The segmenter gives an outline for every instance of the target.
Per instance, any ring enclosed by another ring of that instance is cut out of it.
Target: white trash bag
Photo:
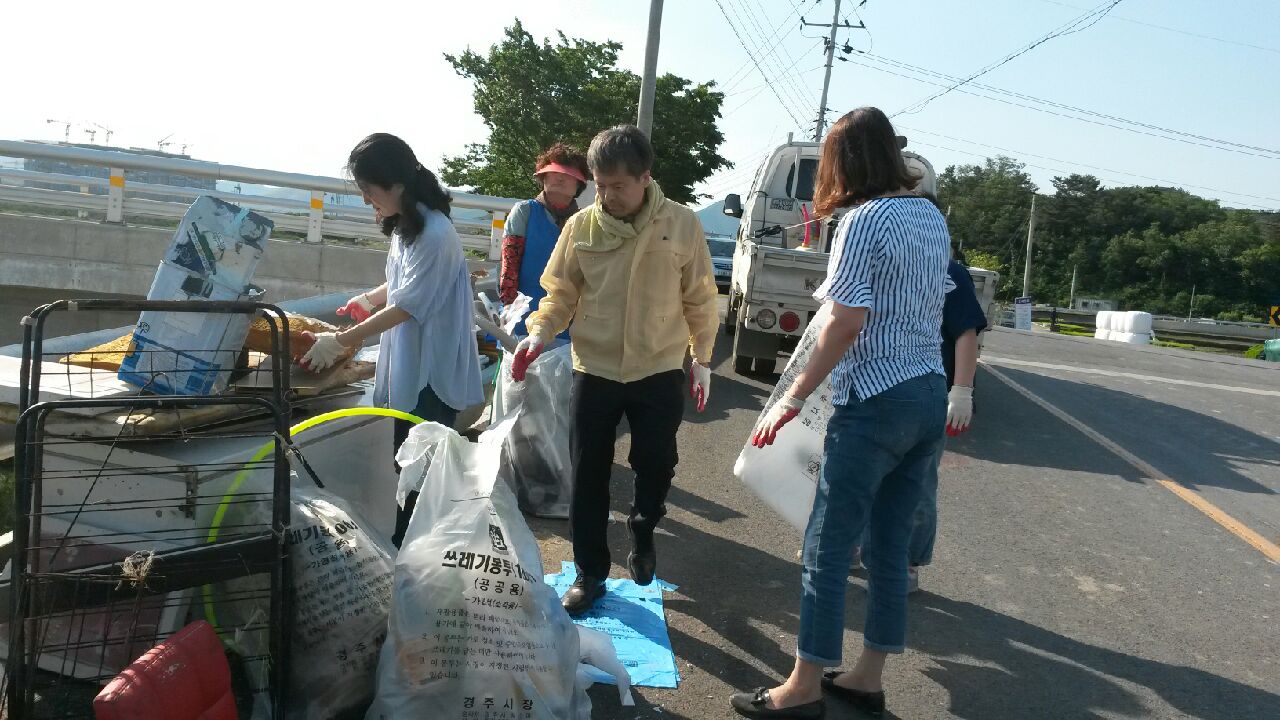
[[[780,430],[773,444],[764,448],[756,448],[748,441],[735,463],[734,474],[768,506],[801,532],[805,530],[821,475],[827,423],[834,410],[829,377],[809,397],[801,414]],[[816,344],[819,333],[830,317],[830,304],[826,303],[815,315],[807,327],[762,412],[762,418],[791,386],[806,364]]]
[[[399,495],[421,491],[396,563],[388,636],[379,662],[376,698],[366,720],[483,718],[487,720],[576,720],[587,696],[575,684],[580,654],[579,635],[553,589],[542,581],[542,563],[538,543],[522,518],[513,493],[498,479],[502,442],[510,429],[509,420],[485,433],[475,444],[433,422],[415,426],[396,458],[402,469]]]
[[[499,420],[512,419],[514,423],[503,447],[504,461],[500,470],[501,476],[516,494],[520,510],[535,517],[563,519],[568,517],[572,490],[571,463],[569,449],[570,415],[568,411],[572,386],[573,363],[570,345],[564,345],[543,353],[529,366],[524,382],[516,382],[511,376],[512,354],[505,354],[496,392],[501,399]]]
[[[632,707],[634,703],[630,688],[630,676],[618,657],[611,637],[605,633],[578,625],[581,654],[581,663],[577,669],[577,685],[583,693],[596,682],[598,673],[603,673],[611,676],[617,686],[621,706]],[[591,720],[591,705],[589,697],[579,709],[578,720]]]
[[[373,699],[379,654],[387,633],[387,620],[390,609],[394,550],[387,538],[383,538],[342,499],[295,475],[293,479],[291,522],[288,538],[294,599],[290,684],[285,716],[290,720],[332,720],[368,706]],[[220,622],[232,628],[255,627],[268,618],[268,605],[233,601],[214,604]],[[267,654],[265,632],[233,632],[233,647],[246,657]],[[251,591],[265,591],[267,580],[260,576],[233,581],[218,586],[224,597],[235,598]],[[253,718],[270,718],[265,695],[256,696]],[[256,680],[256,687],[266,687],[265,676]]]

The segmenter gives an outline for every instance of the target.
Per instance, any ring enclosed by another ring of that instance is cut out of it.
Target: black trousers
[[[623,416],[627,418],[631,433],[630,464],[636,474],[631,516],[640,532],[651,532],[666,511],[665,503],[678,461],[676,437],[684,412],[685,374],[681,369],[653,375],[632,383],[621,383],[582,373],[575,373],[571,398],[572,418],[570,444],[573,478],[573,495],[570,513],[571,533],[576,564],[580,573],[602,579],[608,576],[611,561],[607,541],[608,516],[610,505],[610,477],[615,454],[617,430]]]

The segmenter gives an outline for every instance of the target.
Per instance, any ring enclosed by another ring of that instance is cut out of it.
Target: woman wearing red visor
[[[585,155],[567,144],[557,143],[541,154],[536,161],[535,177],[543,190],[536,198],[518,203],[514,206],[505,224],[499,289],[502,302],[510,305],[520,292],[531,298],[530,314],[537,309],[539,301],[546,294],[540,283],[541,276],[548,262],[564,224],[579,208],[576,200],[586,187],[588,167]],[[522,320],[514,333],[521,338],[528,333]],[[567,330],[558,337],[563,341],[569,341]]]

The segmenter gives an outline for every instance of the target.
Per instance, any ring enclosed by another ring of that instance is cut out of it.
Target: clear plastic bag
[[[569,453],[570,415],[568,411],[572,386],[573,364],[570,345],[563,345],[545,352],[532,363],[523,382],[517,382],[511,377],[512,355],[504,356],[497,392],[502,402],[494,408],[502,414],[495,421],[511,419],[514,423],[503,447],[504,460],[500,476],[516,494],[521,511],[537,517],[562,519],[568,517],[572,488],[571,463]]]

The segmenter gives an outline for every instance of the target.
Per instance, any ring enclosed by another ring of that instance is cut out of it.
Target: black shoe
[[[822,681],[823,689],[850,703],[863,713],[876,717],[882,716],[885,711],[885,695],[883,691],[877,692],[867,692],[841,687],[835,684],[835,679],[843,673],[839,671],[831,671],[824,674]]]
[[[572,615],[581,614],[590,610],[596,601],[605,596],[606,590],[603,580],[595,577],[579,574],[574,583],[562,598],[562,605],[567,612]]]
[[[653,528],[646,524],[637,523],[636,515],[631,515],[627,521],[627,527],[632,539],[633,549],[628,558],[628,566],[632,577],[636,584],[643,586],[648,586],[653,582],[656,571],[656,551],[653,538]]]
[[[731,696],[731,705],[739,714],[749,718],[758,718],[780,720],[821,720],[825,713],[825,703],[821,699],[810,703],[779,709],[772,709],[767,707],[770,698],[769,689],[758,688],[748,693],[737,693]]]

